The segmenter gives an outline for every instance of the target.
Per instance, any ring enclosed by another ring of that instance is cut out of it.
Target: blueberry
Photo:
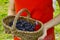
[[[24,20],[20,20],[22,19],[18,20],[16,24],[16,28],[19,30],[28,31],[34,31],[34,30],[36,23],[35,21],[34,24],[32,24]],[[13,24],[13,20],[10,24],[9,22],[9,26],[11,26]]]
[[[32,28],[27,31],[34,31],[34,29]]]
[[[25,31],[25,28],[21,27],[20,28],[19,30],[21,30]]]
[[[36,25],[31,25],[34,30],[35,26]]]
[[[19,22],[18,20],[16,24],[21,24],[20,20]]]
[[[25,29],[30,29],[31,26],[26,26]]]
[[[19,24],[15,26],[17,27],[15,28],[19,29],[23,26],[19,26],[21,25]]]

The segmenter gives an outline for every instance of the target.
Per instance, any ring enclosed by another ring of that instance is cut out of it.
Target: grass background
[[[1,21],[3,17],[4,18],[6,15],[7,17],[7,14],[9,2],[8,0],[0,0],[0,40],[13,40],[13,39],[11,35],[12,34],[6,34],[4,33],[4,29]],[[56,26],[55,29],[55,38],[56,40],[60,40],[60,24]],[[58,15],[60,12],[60,10],[58,6],[58,3],[56,3],[56,9],[54,13],[54,17]]]

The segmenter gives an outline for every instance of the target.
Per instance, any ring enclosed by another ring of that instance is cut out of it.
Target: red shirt
[[[15,6],[16,14],[20,9],[25,8],[26,8],[31,12],[30,16],[31,14],[31,18],[41,21],[44,23],[45,23],[51,19],[53,18],[53,12],[52,1],[54,0],[15,0]],[[47,35],[45,39],[43,40],[55,40],[54,35],[54,28],[52,28],[47,31]],[[26,13],[22,13],[21,16],[26,16],[27,14]]]

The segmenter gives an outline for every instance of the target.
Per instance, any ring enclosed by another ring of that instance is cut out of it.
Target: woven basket
[[[43,32],[43,26],[42,22],[39,21],[34,19],[30,18],[30,12],[26,9],[24,8],[20,10],[16,16],[8,16],[4,18],[2,22],[3,22],[3,27],[4,25],[5,31],[6,33],[10,33],[14,36],[17,36],[22,38],[22,40],[37,40],[38,38],[38,37],[42,36]],[[37,21],[41,27],[39,30],[35,31],[26,31],[18,30],[16,27],[16,23],[18,19],[19,18],[25,20],[33,24],[36,20]],[[23,12],[27,12],[28,16],[27,17],[21,16],[19,15]],[[9,21],[10,23],[12,20],[13,22],[13,23],[12,27],[8,26],[9,25]],[[14,20],[15,21],[13,21],[13,20]]]

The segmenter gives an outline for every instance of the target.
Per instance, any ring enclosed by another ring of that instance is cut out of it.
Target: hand
[[[44,40],[44,39],[47,35],[47,30],[44,28],[42,36],[39,37],[38,40]]]

